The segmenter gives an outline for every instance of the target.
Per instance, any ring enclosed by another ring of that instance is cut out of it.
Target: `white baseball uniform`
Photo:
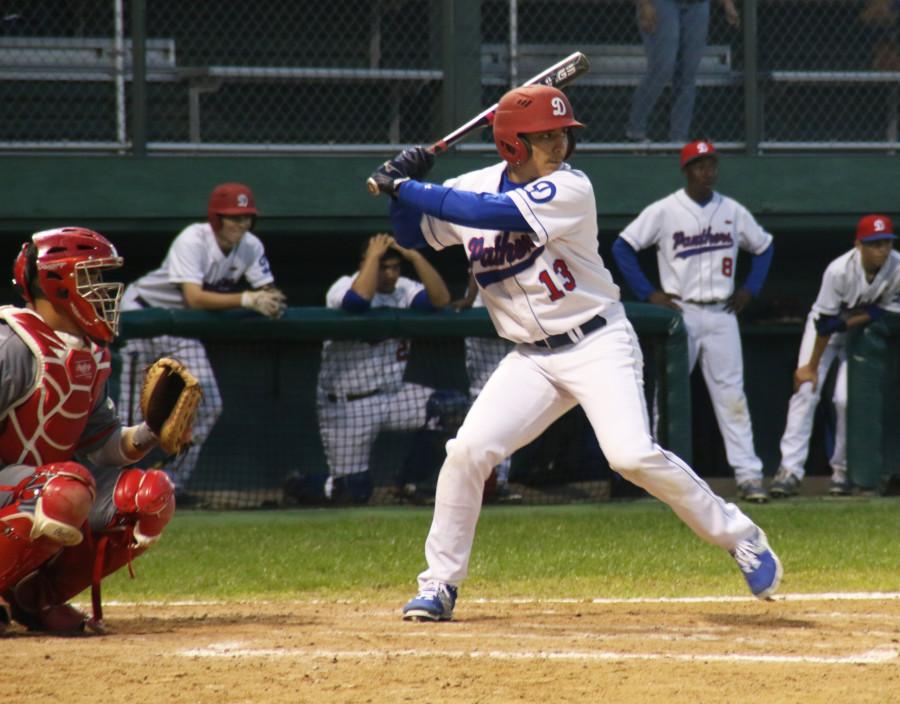
[[[426,403],[433,389],[422,385],[402,382],[410,350],[410,341],[404,338],[368,342],[352,340],[326,340],[323,345],[317,392],[317,405],[321,438],[332,477],[361,473],[368,470],[371,445],[381,430],[406,430],[421,427],[426,420]],[[400,276],[392,293],[376,292],[371,301],[371,307],[409,308],[415,298],[424,288],[422,283]],[[338,278],[326,294],[326,306],[338,310],[357,275]]]
[[[476,399],[456,437],[447,443],[447,457],[439,476],[433,522],[426,543],[427,569],[419,575],[420,584],[435,580],[455,585],[465,579],[485,481],[495,464],[541,434],[556,419],[579,403],[584,408],[610,466],[666,503],[703,539],[727,549],[756,534],[756,525],[735,506],[720,499],[682,460],[655,444],[651,437],[643,391],[642,358],[638,341],[619,301],[619,291],[598,253],[596,203],[588,176],[564,164],[558,171],[507,193],[533,232],[500,232],[455,225],[424,214],[420,227],[428,243],[436,249],[463,244],[487,308],[499,335],[519,344],[503,359]],[[467,191],[497,193],[506,164],[502,163],[449,180],[445,185]],[[550,338],[551,349],[541,344]]]
[[[180,286],[184,283],[195,283],[207,290],[224,293],[238,291],[241,280],[245,278],[251,287],[258,288],[275,282],[262,243],[252,232],[247,232],[229,253],[224,253],[218,244],[211,226],[207,223],[197,223],[188,226],[174,239],[161,266],[130,284],[123,293],[122,310],[137,310],[147,308],[186,309],[186,303]],[[121,350],[122,366],[120,378],[119,409],[127,423],[138,423],[140,419],[140,391],[143,380],[143,371],[154,361],[164,356],[176,358],[183,362],[198,380],[203,391],[203,398],[198,408],[192,429],[193,445],[173,466],[167,468],[175,484],[179,489],[184,487],[196,466],[202,446],[222,412],[222,398],[204,346],[198,339],[168,336],[130,339]]]
[[[781,468],[800,479],[804,477],[816,407],[820,398],[822,385],[834,360],[838,358],[839,364],[833,397],[836,410],[835,446],[829,462],[837,480],[842,481],[846,478],[846,430],[847,378],[846,333],[836,333],[831,335],[818,367],[818,383],[814,391],[810,383],[804,383],[790,398],[785,430],[780,443]],[[798,358],[798,367],[808,363],[817,337],[815,322],[819,315],[834,316],[846,310],[873,303],[891,312],[900,312],[900,255],[894,250],[871,282],[867,281],[858,250],[854,248],[832,261],[825,270],[819,292],[806,321]]]
[[[739,248],[758,255],[771,245],[773,237],[760,226],[746,208],[734,200],[715,192],[708,203],[700,206],[682,189],[646,207],[620,235],[635,251],[656,247],[660,282],[664,292],[678,296],[688,336],[689,366],[691,372],[699,360],[725,446],[728,462],[734,471],[737,483],[762,480],[762,462],[754,450],[752,425],[744,388],[741,340],[736,316],[725,309],[725,303],[735,290],[734,278]]]

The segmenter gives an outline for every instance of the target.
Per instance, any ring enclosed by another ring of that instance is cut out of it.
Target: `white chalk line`
[[[604,651],[505,651],[403,649],[331,650],[322,649],[247,648],[240,640],[212,644],[206,647],[185,649],[175,652],[177,656],[188,658],[242,659],[249,658],[280,659],[284,658],[305,659],[353,660],[403,658],[424,658],[521,661],[656,661],[745,663],[760,664],[864,665],[888,663],[898,659],[900,652],[892,648],[876,648],[862,653],[842,656],[782,655],[760,654],[692,654],[652,653],[627,653]]]
[[[644,597],[622,598],[535,598],[531,597],[511,598],[478,598],[466,599],[466,603],[481,604],[507,604],[511,605],[544,604],[655,604],[682,603],[730,603],[757,602],[753,596],[698,596],[696,597]],[[318,605],[343,604],[354,605],[380,602],[363,599],[339,599],[279,600],[243,598],[231,600],[159,600],[125,601],[114,600],[104,601],[104,605],[120,607],[149,606],[182,607],[215,606],[246,603],[263,604],[285,604]],[[831,592],[829,593],[803,593],[776,595],[772,600],[778,602],[855,601],[879,601],[900,600],[900,592]]]

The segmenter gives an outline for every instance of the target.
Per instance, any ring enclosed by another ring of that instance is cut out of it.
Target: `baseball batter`
[[[106,237],[85,228],[69,227],[35,233],[22,249],[14,267],[14,280],[28,307],[0,306],[0,487],[0,632],[11,617],[32,630],[58,632],[83,631],[86,615],[66,602],[89,586],[93,586],[94,617],[89,624],[101,629],[100,579],[129,563],[158,540],[175,509],[172,484],[162,471],[120,468],[141,460],[159,441],[145,423],[123,427],[106,392],[111,365],[108,345],[117,333],[122,283],[103,282],[104,272],[120,267],[123,261]]]
[[[406,150],[371,176],[382,192],[393,195],[392,214],[399,242],[405,244],[423,240],[436,249],[462,244],[497,332],[517,345],[496,369],[473,404],[456,437],[447,443],[447,456],[439,476],[433,521],[425,546],[427,569],[419,575],[419,592],[403,609],[404,619],[449,620],[452,616],[459,584],[466,577],[485,479],[498,462],[542,433],[556,419],[579,403],[584,409],[610,466],[666,503],[703,539],[732,552],[753,593],[762,599],[776,591],[783,571],[762,530],[735,506],[724,501],[679,458],[657,445],[651,437],[643,393],[642,358],[638,341],[619,300],[619,292],[597,251],[597,213],[592,185],[586,175],[565,163],[574,148],[573,129],[581,127],[566,96],[555,88],[537,85],[512,90],[501,98],[494,119],[494,139],[503,162],[447,181],[444,186],[420,182],[430,164],[424,149]]]
[[[323,343],[322,360],[318,381],[317,402],[320,432],[330,472],[322,487],[304,487],[332,501],[367,502],[373,490],[369,469],[370,448],[381,430],[407,430],[422,427],[426,420],[426,404],[434,389],[403,381],[410,350],[410,341],[406,339],[389,339],[380,341],[328,340]],[[448,304],[451,297],[441,276],[419,252],[400,247],[390,234],[380,233],[368,239],[358,272],[338,279],[325,295],[328,308],[359,313],[375,308],[410,308],[431,312]],[[404,259],[412,265],[421,282],[400,275]]]
[[[834,495],[849,494],[852,487],[847,474],[846,441],[847,379],[846,329],[865,325],[881,317],[885,311],[900,313],[900,256],[892,247],[896,237],[891,219],[885,215],[873,214],[862,217],[858,223],[854,248],[832,261],[825,270],[818,295],[807,318],[799,352],[798,367],[794,375],[794,393],[790,399],[786,427],[780,443],[781,463],[770,489],[772,497],[781,498],[795,494],[804,476],[815,411],[821,393],[820,380],[824,380],[832,363],[837,359],[839,363],[833,398],[837,416],[835,446],[829,462],[833,473],[828,491]]]
[[[237,183],[226,183],[215,186],[208,201],[207,222],[189,225],[174,239],[161,266],[130,284],[124,292],[122,310],[138,310],[147,308],[219,310],[246,307],[270,317],[278,317],[284,312],[285,296],[274,287],[274,279],[261,241],[250,230],[258,214],[253,194],[248,186]],[[194,422],[192,447],[181,457],[169,460],[165,468],[174,482],[182,504],[191,498],[183,491],[197,464],[202,447],[222,412],[222,398],[204,346],[199,340],[168,335],[152,338],[130,339],[122,349],[119,406],[122,413],[135,422],[140,419],[140,386],[144,368],[159,357],[173,357],[187,364],[200,383],[204,395]],[[241,291],[242,280],[246,280],[253,290]]]
[[[734,472],[740,496],[747,501],[765,502],[768,498],[763,485],[762,462],[755,452],[750,414],[744,390],[741,340],[736,316],[753,296],[758,295],[766,277],[773,253],[773,239],[740,203],[713,190],[718,175],[718,157],[714,146],[710,142],[694,141],[682,148],[680,163],[686,182],[685,187],[645,208],[636,219],[625,228],[613,246],[613,254],[629,286],[639,300],[645,300],[681,312],[688,333],[689,367],[691,371],[699,360],[725,446],[728,461]],[[636,251],[656,247],[661,290],[655,289],[639,266]],[[743,286],[735,290],[735,272],[739,248],[753,254],[751,270]]]

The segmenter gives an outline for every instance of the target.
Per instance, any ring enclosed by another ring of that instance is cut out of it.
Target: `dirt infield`
[[[414,702],[666,702],[900,702],[900,594],[826,599],[789,596],[767,604],[749,600],[647,601],[461,601],[455,622],[436,624],[404,623],[398,617],[398,603],[282,602],[113,605],[106,607],[108,635],[58,638],[30,634],[14,626],[0,640],[7,670],[0,682],[0,700],[12,704],[55,701],[71,703],[172,702],[231,704]]]

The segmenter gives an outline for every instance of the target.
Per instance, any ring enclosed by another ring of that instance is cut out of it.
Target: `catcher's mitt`
[[[191,374],[183,364],[171,358],[160,358],[148,368],[141,393],[140,405],[145,422],[159,439],[161,448],[169,454],[179,454],[190,441],[190,430],[202,393],[198,380]]]

